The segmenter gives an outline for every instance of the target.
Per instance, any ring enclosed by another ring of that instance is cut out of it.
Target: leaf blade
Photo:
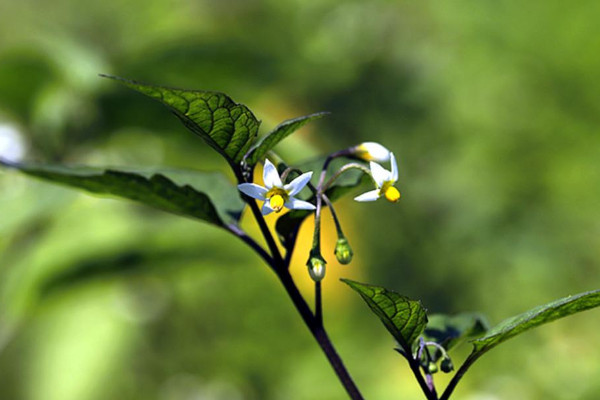
[[[536,327],[570,315],[600,306],[600,290],[596,290],[565,297],[537,307],[525,312],[509,318],[489,330],[485,336],[471,341],[474,346],[474,353],[480,355],[501,343],[519,334]]]
[[[387,329],[407,352],[411,352],[412,345],[422,333],[427,323],[427,318],[426,311],[419,301],[411,300],[407,297],[379,286],[364,284],[347,279],[340,279],[358,293],[363,299],[369,307],[379,318]]]
[[[237,223],[244,206],[235,189],[222,174],[214,173],[201,173],[193,171],[173,170],[130,171],[98,168],[15,164],[2,164],[25,174],[55,183],[77,188],[96,194],[113,196],[132,200],[171,213],[205,221],[223,227],[227,223]],[[219,207],[215,207],[212,199],[202,190],[211,189],[217,193],[212,195]]]
[[[188,129],[201,137],[232,164],[238,164],[242,159],[256,138],[259,122],[254,115],[245,105],[236,103],[228,96],[221,92],[178,89],[144,84],[139,82],[109,75],[100,76],[115,80],[128,87],[160,102],[172,111]]]

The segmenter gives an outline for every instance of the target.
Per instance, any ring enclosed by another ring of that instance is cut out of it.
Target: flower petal
[[[385,182],[390,180],[390,172],[386,170],[380,165],[374,162],[370,162],[370,168],[372,175],[373,179],[375,182],[378,188],[381,188]]]
[[[290,209],[303,210],[313,210],[317,208],[312,204],[308,202],[297,199],[291,196],[285,204],[285,208],[286,207]]]
[[[380,189],[376,189],[362,194],[353,199],[359,202],[365,202],[376,201],[380,196]]]
[[[292,181],[288,184],[283,187],[288,192],[289,196],[293,196],[300,192],[307,184],[310,180],[312,176],[313,172],[307,172],[299,176]]]
[[[267,215],[274,211],[276,211],[270,206],[270,202],[269,201],[265,201],[262,207],[262,211],[261,209],[262,215]]]
[[[358,157],[368,161],[385,162],[389,161],[390,157],[390,151],[382,145],[378,143],[374,142],[364,142],[356,147]]]
[[[266,200],[265,196],[268,190],[262,186],[252,183],[245,183],[237,185],[239,191],[253,198],[260,200]]]
[[[275,166],[266,158],[263,169],[263,180],[266,188],[269,189],[276,187],[282,188],[283,186],[278,172]]]
[[[398,179],[398,169],[396,159],[393,153],[390,153],[391,169],[391,174],[390,172],[392,182],[396,182]]]

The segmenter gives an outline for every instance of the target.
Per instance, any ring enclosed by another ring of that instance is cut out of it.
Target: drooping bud
[[[441,369],[444,373],[448,373],[454,370],[454,367],[452,362],[450,358],[448,356],[441,361],[440,367]]]
[[[318,255],[311,255],[307,264],[308,269],[310,277],[316,282],[320,281],[324,278],[326,271],[326,262],[321,256],[317,254]]]
[[[349,244],[347,239],[344,237],[342,237],[337,240],[334,253],[339,263],[345,265],[350,263],[353,257],[353,253],[352,249]]]
[[[382,145],[378,143],[374,142],[364,142],[352,148],[353,154],[357,157],[362,159],[366,161],[373,161],[381,163],[386,162],[390,160],[390,151]]]

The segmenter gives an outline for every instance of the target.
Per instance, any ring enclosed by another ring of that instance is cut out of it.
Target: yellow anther
[[[400,199],[401,195],[399,191],[393,186],[389,186],[385,191],[384,195],[387,200],[391,202],[396,202]]]
[[[270,205],[272,209],[276,212],[280,212],[281,211],[283,207],[285,202],[282,196],[278,194],[276,194],[269,198]]]

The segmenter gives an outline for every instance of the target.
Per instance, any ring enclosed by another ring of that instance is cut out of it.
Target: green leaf
[[[116,196],[136,201],[152,207],[180,215],[202,220],[220,226],[226,223],[237,223],[244,206],[234,186],[221,174],[179,170],[141,171],[128,171],[109,169],[39,165],[12,164],[2,163],[6,166],[17,169],[25,174],[53,182],[81,189],[98,194]],[[210,192],[210,196],[204,192]]]
[[[540,325],[583,311],[596,307],[600,305],[600,289],[563,298],[544,305],[539,306],[528,311],[505,320],[487,332],[485,336],[472,341],[474,348],[474,353],[479,355],[487,351],[501,343],[515,336]]]
[[[414,301],[395,292],[386,289],[382,287],[359,283],[348,279],[340,279],[360,294],[370,308],[379,318],[387,329],[399,343],[407,353],[411,353],[412,345],[422,333],[427,323],[427,318],[426,311],[422,306],[420,301]]]
[[[482,314],[466,312],[455,315],[438,314],[430,315],[428,323],[424,331],[423,335],[426,341],[432,341],[441,345],[448,351],[462,340],[471,337],[480,336],[486,332],[489,328],[487,320]]]
[[[288,136],[309,122],[321,118],[330,113],[326,112],[321,112],[285,121],[279,125],[272,131],[266,135],[254,146],[248,151],[248,156],[245,158],[247,163],[252,166],[262,159],[272,149],[280,142]]]
[[[472,340],[473,346],[472,351],[451,381],[442,395],[439,400],[447,400],[451,395],[456,385],[473,363],[489,350],[509,339],[528,330],[549,322],[583,311],[600,306],[600,290],[595,290],[559,299],[550,303],[539,306],[521,314],[512,317],[507,319],[488,331],[486,335],[480,338]]]
[[[128,87],[163,103],[180,119],[187,128],[204,139],[207,143],[221,154],[233,165],[237,165],[242,159],[255,140],[260,122],[246,106],[236,103],[225,94],[217,92],[177,89],[148,85],[114,76],[100,75],[104,77],[116,80]]]

